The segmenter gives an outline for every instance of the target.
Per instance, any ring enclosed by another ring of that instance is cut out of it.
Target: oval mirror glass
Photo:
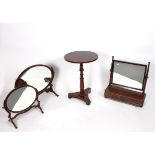
[[[15,112],[16,111],[21,111],[26,109],[32,105],[36,99],[37,93],[35,89],[31,87],[27,86],[28,87],[23,87],[13,90],[11,94],[8,97],[6,101],[7,103],[7,108],[11,111]]]
[[[48,81],[45,81],[45,78],[49,78],[52,79],[52,75],[53,76],[51,71],[50,68],[49,68],[45,66],[36,66],[32,67],[25,71],[20,78],[24,80],[27,84],[32,86],[36,88],[39,91],[41,91],[46,88],[50,81],[46,82]]]

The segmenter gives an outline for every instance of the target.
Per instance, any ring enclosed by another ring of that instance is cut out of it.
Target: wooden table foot
[[[88,88],[84,90],[84,93],[79,92],[69,93],[68,94],[68,98],[75,98],[79,99],[83,101],[88,105],[90,105],[91,102],[88,95],[91,91],[91,88]]]

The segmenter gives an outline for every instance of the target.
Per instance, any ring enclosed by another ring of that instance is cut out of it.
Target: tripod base
[[[83,94],[79,92],[69,93],[68,94],[68,98],[76,98],[81,100],[85,102],[87,104],[85,105],[90,105],[91,102],[88,95],[91,91],[91,88],[86,88],[88,89],[85,89]]]

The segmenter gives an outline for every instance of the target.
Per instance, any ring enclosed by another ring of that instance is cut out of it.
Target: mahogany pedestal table
[[[80,92],[68,93],[68,98],[75,98],[79,99],[83,101],[88,105],[90,105],[91,102],[88,95],[91,91],[91,88],[84,89],[84,81],[83,70],[84,72],[83,65],[85,63],[89,63],[94,61],[98,59],[98,55],[96,53],[88,51],[73,51],[75,52],[71,52],[65,55],[64,58],[67,61],[72,63],[76,63],[80,64],[80,70],[79,68],[80,74]]]

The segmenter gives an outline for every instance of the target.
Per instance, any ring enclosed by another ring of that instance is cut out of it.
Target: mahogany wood
[[[104,94],[105,98],[109,98],[119,101],[127,103],[132,105],[141,107],[143,106],[146,94],[145,94],[138,92],[126,89],[116,86],[111,85],[107,87]]]
[[[20,111],[13,111],[9,109],[7,105],[7,101],[10,95],[15,91],[20,88],[21,88],[24,86],[20,87],[14,89],[9,93],[4,101],[4,108],[8,113],[9,122],[10,120],[11,122],[16,129],[18,128],[16,124],[15,124],[13,120],[19,115],[25,113],[31,109],[31,108],[36,107],[34,108],[38,107],[42,113],[44,113],[40,105],[40,101],[38,99],[38,93],[37,89],[29,85],[23,87],[27,87],[32,87],[36,92],[36,97],[32,104],[28,107],[27,108]],[[37,104],[35,106],[34,104],[37,100]],[[11,115],[15,114],[14,115],[14,116]]]
[[[127,103],[132,105],[141,107],[143,106],[146,94],[145,95],[145,90],[148,77],[149,68],[150,64],[150,62],[149,61],[148,66],[146,65],[135,63],[122,61],[118,60],[114,60],[114,56],[113,55],[112,60],[110,72],[110,78],[108,87],[106,89],[104,94],[105,98],[110,98],[119,101]],[[131,88],[134,90],[130,90],[126,88],[130,88],[132,87],[122,86],[124,85],[119,85],[112,83],[113,79],[114,65],[114,63],[115,61],[120,62],[131,64],[135,65],[144,66],[146,67],[145,71],[144,76],[142,87],[142,89]],[[138,92],[135,90],[140,90],[143,92]]]
[[[91,88],[87,88],[86,90],[85,88],[83,93],[80,92],[68,93],[68,98],[75,98],[79,99],[83,101],[88,105],[90,105],[91,102],[88,95],[91,91]]]
[[[98,59],[98,55],[96,53],[88,51],[74,51],[76,52],[72,52],[65,55],[64,58],[67,61],[73,63],[79,63],[80,65],[80,70],[79,68],[80,74],[80,92],[70,93],[68,93],[68,98],[75,98],[79,99],[83,101],[88,105],[90,105],[91,102],[88,95],[91,91],[91,88],[84,89],[84,80],[83,71],[84,73],[83,63],[89,63],[94,61]]]
[[[46,83],[47,81],[48,83],[48,84],[45,88],[40,91],[38,91],[38,93],[39,95],[43,93],[44,92],[50,92],[54,93],[58,98],[59,95],[53,90],[53,86],[52,82],[54,78],[54,73],[55,75],[53,68],[42,64],[35,64],[37,65],[33,65],[27,68],[20,74],[15,82],[15,88],[22,87],[20,86],[25,86],[27,84],[26,81],[25,81],[22,79],[21,79],[24,74],[30,69],[34,67],[41,66],[43,66],[47,68],[51,71],[51,78],[47,77],[44,79]]]
[[[64,58],[66,61],[73,63],[89,63],[94,61],[98,59],[98,55],[96,53],[89,51],[73,51],[75,52],[71,52],[65,55]]]

